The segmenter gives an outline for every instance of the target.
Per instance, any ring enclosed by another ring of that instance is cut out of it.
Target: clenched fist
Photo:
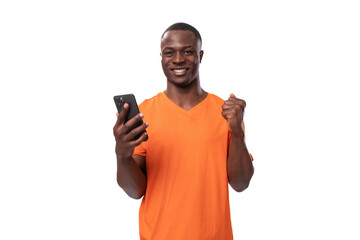
[[[232,135],[237,135],[243,137],[244,135],[243,122],[244,110],[246,106],[246,102],[244,100],[236,98],[234,94],[230,94],[230,97],[226,100],[222,106],[223,111],[222,112],[223,117],[227,120],[229,128],[230,131]]]

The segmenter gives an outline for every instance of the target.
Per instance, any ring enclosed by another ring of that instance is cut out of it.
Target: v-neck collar
[[[193,107],[191,109],[187,110],[181,107],[171,100],[165,93],[165,91],[164,91],[160,93],[162,94],[161,95],[164,100],[165,101],[169,104],[173,106],[180,111],[188,115],[190,115],[202,108],[202,107],[207,101],[209,97],[209,93],[207,93],[207,95],[203,100]]]

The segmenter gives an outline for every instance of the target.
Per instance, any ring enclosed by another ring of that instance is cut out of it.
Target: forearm
[[[228,179],[229,183],[235,191],[241,192],[247,188],[253,175],[254,171],[252,160],[246,146],[245,141],[243,136],[238,136],[232,135],[229,148],[229,154],[227,162],[227,167]]]
[[[117,181],[120,187],[131,197],[137,199],[141,198],[145,194],[146,186],[146,177],[138,165],[135,161],[133,157],[131,157],[124,159],[118,156],[117,159]]]

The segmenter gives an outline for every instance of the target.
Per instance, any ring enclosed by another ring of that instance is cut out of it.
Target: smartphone
[[[126,122],[138,114],[139,114],[139,109],[134,95],[132,94],[126,94],[124,95],[118,95],[114,96],[114,101],[118,111],[118,113],[120,113],[122,109],[124,104],[128,102],[129,106],[127,114],[125,118],[125,122]],[[143,122],[144,121],[140,120],[129,130],[129,132],[143,124]],[[142,133],[139,134],[139,135],[134,138],[137,139]],[[146,134],[146,137],[145,142],[148,138],[148,137]]]

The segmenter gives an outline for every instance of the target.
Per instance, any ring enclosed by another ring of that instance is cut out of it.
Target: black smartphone
[[[139,114],[139,109],[134,95],[132,94],[126,94],[124,95],[118,95],[114,96],[114,101],[118,111],[120,113],[122,109],[124,104],[127,103],[129,104],[129,108],[126,116],[125,121],[126,122],[138,114]],[[144,121],[140,120],[129,130],[129,132],[134,129],[142,125]],[[139,134],[139,135],[134,138],[137,139],[142,133]],[[145,142],[148,138],[148,137],[146,134],[146,137]]]

